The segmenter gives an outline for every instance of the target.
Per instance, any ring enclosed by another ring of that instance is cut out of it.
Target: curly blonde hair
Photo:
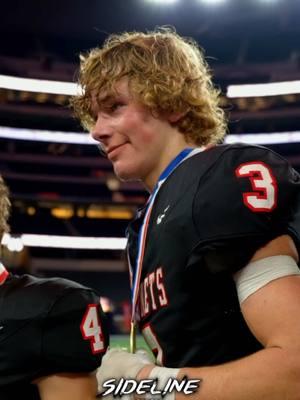
[[[91,130],[95,122],[91,110],[91,100],[92,94],[97,97],[102,93],[113,93],[115,84],[125,76],[129,79],[130,90],[133,96],[140,102],[156,113],[178,113],[184,115],[174,125],[186,136],[187,140],[201,146],[210,143],[220,142],[226,133],[226,121],[224,113],[219,104],[220,91],[214,87],[211,78],[211,73],[202,51],[194,40],[181,37],[172,29],[163,27],[146,33],[138,32],[128,32],[110,35],[101,48],[95,48],[85,55],[81,55],[81,62],[79,74],[79,83],[82,88],[82,94],[72,99],[71,103],[76,115],[80,120],[84,128]]]
[[[9,193],[8,189],[3,180],[1,176],[0,177],[0,243],[4,233],[9,231],[9,227],[7,222],[9,217],[11,204],[9,198]]]

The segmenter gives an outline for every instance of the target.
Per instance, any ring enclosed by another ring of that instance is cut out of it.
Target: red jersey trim
[[[4,283],[7,278],[9,274],[9,273],[4,266],[0,263],[0,285]]]

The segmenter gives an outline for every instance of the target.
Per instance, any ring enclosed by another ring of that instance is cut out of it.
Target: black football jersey
[[[140,328],[157,358],[157,362],[167,367],[201,366],[219,364],[251,354],[262,347],[250,331],[243,318],[238,301],[233,274],[247,264],[257,249],[281,234],[291,235],[299,249],[299,234],[300,230],[299,205],[300,181],[298,173],[290,167],[286,160],[267,148],[242,144],[217,146],[194,155],[182,162],[162,185],[156,197],[150,218],[145,247],[139,297]],[[142,209],[128,228],[128,249],[131,265],[135,266],[137,253],[138,233],[142,223],[144,214]]]
[[[27,275],[20,276],[10,275],[0,287],[0,400],[39,399],[37,388],[30,382],[39,377],[66,372],[76,372],[80,373],[94,371],[101,363],[101,359],[108,345],[108,332],[105,317],[100,306],[99,297],[93,290],[76,283],[60,278],[42,279]]]

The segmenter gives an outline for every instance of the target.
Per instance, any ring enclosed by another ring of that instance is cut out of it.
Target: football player
[[[133,310],[131,323],[137,324],[156,357],[156,365],[144,361],[138,355],[119,350],[109,350],[98,373],[100,391],[107,378],[143,378],[158,379],[162,391],[170,378],[188,377],[202,380],[194,397],[200,400],[300,399],[300,281],[298,265],[300,222],[299,206],[300,180],[298,173],[279,155],[264,147],[243,144],[221,145],[226,129],[225,115],[219,105],[219,91],[213,86],[210,73],[202,52],[193,40],[182,38],[171,29],[163,28],[148,33],[134,32],[110,36],[101,48],[94,49],[82,58],[79,82],[83,88],[83,94],[73,99],[75,112],[111,161],[116,175],[123,180],[140,180],[150,193],[147,204],[139,211],[128,229],[128,252],[131,273]],[[167,398],[180,399],[184,394],[172,392]]]
[[[108,345],[108,333],[104,315],[102,311],[98,294],[93,290],[71,281],[59,278],[43,279],[28,275],[19,276],[10,274],[0,261],[0,400],[17,400],[21,399],[36,400],[90,400],[95,399],[97,392],[97,384],[95,371],[101,363],[102,357]],[[7,222],[10,205],[7,188],[0,176],[0,243],[4,232],[8,230]]]

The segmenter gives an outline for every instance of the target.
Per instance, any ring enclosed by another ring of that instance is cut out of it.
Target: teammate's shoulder
[[[46,291],[48,290],[51,291],[60,292],[69,289],[92,290],[92,289],[81,284],[77,282],[67,279],[59,277],[39,277],[31,275],[24,275],[19,279],[23,280],[23,284],[26,286],[36,286]]]
[[[26,274],[21,276],[12,276],[8,283],[6,301],[10,300],[15,302],[20,301],[26,301],[27,309],[33,309],[34,314],[38,314],[43,310],[50,309],[57,300],[72,293],[80,300],[85,301],[84,299],[89,299],[95,297],[99,297],[98,293],[93,289],[82,285],[82,284],[66,279],[58,277],[44,278]]]
[[[85,307],[88,303],[97,301],[98,303],[100,300],[100,296],[95,289],[85,286],[77,282],[66,279],[64,278],[57,277],[53,278],[44,279],[41,281],[43,286],[43,291],[48,293],[50,301],[53,305],[57,304],[61,305],[63,301],[66,307],[70,307],[70,309],[77,308]]]
[[[60,370],[66,370],[70,372],[87,372],[95,370],[100,364],[103,355],[109,343],[109,336],[107,322],[105,315],[101,307],[100,298],[93,290],[69,281],[64,281],[63,284],[66,289],[61,294],[61,296],[56,298],[44,319],[43,348],[44,357],[50,365],[53,365],[56,369],[59,365]],[[64,357],[60,357],[63,352]]]

